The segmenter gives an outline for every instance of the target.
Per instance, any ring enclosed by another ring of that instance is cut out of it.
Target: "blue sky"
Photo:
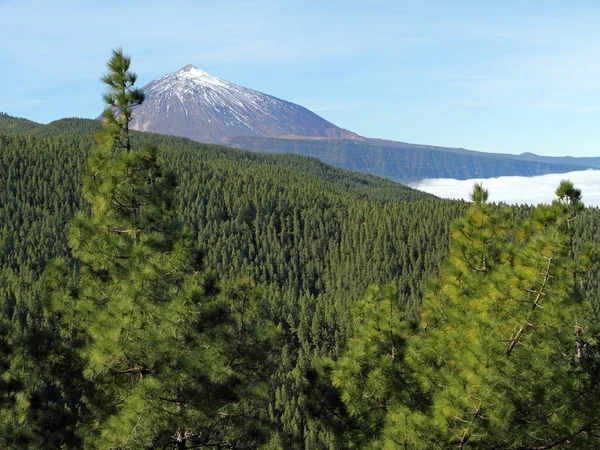
[[[0,0],[0,111],[44,123],[64,117],[95,117],[102,110],[100,77],[112,48],[121,47],[133,57],[133,69],[138,73],[140,86],[155,78],[176,71],[188,63],[227,80],[306,106],[335,124],[366,136],[494,152],[519,153],[526,151],[549,155],[600,156],[600,3],[596,1],[399,1],[196,1],[64,1]]]

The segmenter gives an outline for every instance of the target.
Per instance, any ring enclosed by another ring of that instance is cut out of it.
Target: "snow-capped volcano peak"
[[[142,88],[146,97],[144,103],[134,109],[133,129],[183,136],[199,141],[223,143],[236,136],[251,136],[274,137],[284,136],[337,137],[352,137],[353,133],[341,129],[301,106],[231,83],[188,64],[175,73],[168,74],[149,83]]]

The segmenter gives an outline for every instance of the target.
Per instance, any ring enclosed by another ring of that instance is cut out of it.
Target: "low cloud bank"
[[[487,179],[456,180],[452,179],[425,179],[411,185],[411,187],[445,198],[463,199],[468,200],[474,182],[482,182],[484,187],[489,190],[489,201],[498,202],[502,201],[511,204],[531,204],[550,203],[556,198],[554,193],[560,181],[567,178],[572,181],[576,187],[582,190],[583,200],[586,206],[600,206],[600,170],[585,170],[559,174],[553,174],[531,177],[502,177]]]

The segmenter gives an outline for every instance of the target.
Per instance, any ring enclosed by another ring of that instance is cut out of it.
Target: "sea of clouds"
[[[550,203],[556,198],[554,193],[560,181],[566,179],[571,180],[577,188],[581,189],[583,194],[583,200],[586,206],[600,206],[600,170],[585,170],[559,174],[551,174],[532,177],[523,177],[519,176],[484,179],[457,180],[453,179],[425,179],[410,185],[415,188],[443,198],[469,199],[469,194],[473,187],[474,182],[481,182],[489,192],[489,202],[504,202],[512,204],[531,204]]]

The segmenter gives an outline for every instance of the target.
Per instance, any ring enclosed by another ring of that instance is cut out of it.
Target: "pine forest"
[[[470,202],[441,199],[380,177],[334,168],[312,157],[258,153],[129,129],[134,107],[145,102],[128,55],[115,49],[103,75],[103,121],[69,118],[45,125],[0,114],[0,449],[523,449],[600,449],[600,300],[598,257],[600,210],[584,206],[585,192],[563,179],[550,206],[511,206],[489,202],[486,185],[474,184]]]

